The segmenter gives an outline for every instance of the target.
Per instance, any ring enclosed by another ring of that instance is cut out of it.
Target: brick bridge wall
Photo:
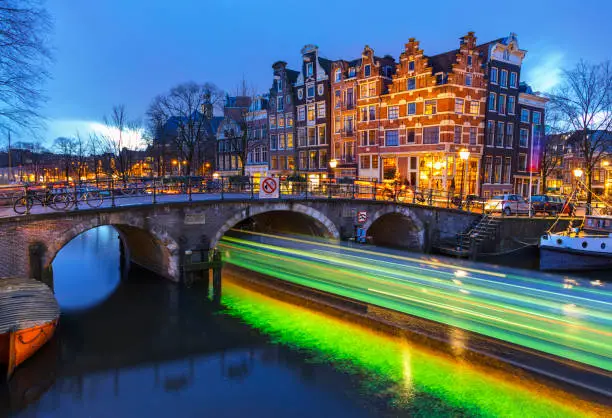
[[[427,249],[435,239],[451,237],[467,228],[477,216],[453,210],[394,204],[372,201],[330,200],[321,199],[302,201],[266,201],[262,200],[185,202],[49,213],[0,219],[0,277],[44,277],[57,253],[73,238],[89,229],[104,225],[112,225],[118,230],[130,260],[162,276],[175,281],[181,280],[182,274],[183,255],[186,250],[201,250],[206,252],[216,246],[225,232],[243,220],[265,213],[292,212],[302,214],[320,227],[328,237],[335,239],[345,239],[353,235],[355,215],[359,211],[366,211],[369,217],[363,227],[376,232],[373,240],[381,242],[393,242],[415,250]],[[406,226],[402,229],[397,229],[400,220]],[[398,237],[398,230],[403,236]]]

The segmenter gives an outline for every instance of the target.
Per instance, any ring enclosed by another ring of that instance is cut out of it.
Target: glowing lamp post
[[[467,171],[468,161],[470,154],[469,150],[465,149],[462,149],[459,153],[460,159],[463,160],[464,169],[463,178],[461,183],[460,192],[460,197],[462,203],[463,201],[464,183],[465,183],[467,175]],[[466,191],[467,193],[467,188]]]
[[[573,173],[576,178],[579,179],[583,176],[584,173],[582,169],[581,168],[577,168],[573,170]]]

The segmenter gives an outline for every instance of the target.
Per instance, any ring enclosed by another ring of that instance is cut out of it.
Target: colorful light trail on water
[[[612,369],[612,292],[603,286],[581,285],[573,279],[570,287],[565,280],[559,281],[540,274],[512,270],[508,273],[484,270],[474,263],[456,263],[429,258],[413,257],[285,237],[241,231],[242,236],[225,236],[220,244],[226,262],[290,282],[361,301],[480,334],[601,369],[601,373],[608,374]]]
[[[233,272],[226,272],[222,301],[227,313],[238,318],[267,335],[276,343],[282,344],[304,353],[314,363],[330,364],[337,369],[359,378],[362,385],[362,396],[390,402],[399,415],[416,416],[541,417],[566,417],[605,416],[606,410],[602,406],[582,400],[566,392],[549,388],[522,375],[514,375],[473,365],[466,361],[449,357],[415,344],[403,337],[393,337],[324,313],[281,301],[232,283]]]

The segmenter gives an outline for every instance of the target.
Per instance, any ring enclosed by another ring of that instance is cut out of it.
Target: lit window
[[[399,107],[397,106],[390,106],[388,109],[388,118],[391,119],[397,119],[399,116]]]
[[[478,115],[479,113],[479,107],[480,103],[477,101],[471,101],[470,104],[470,113],[474,115]]]
[[[463,113],[464,109],[464,100],[462,99],[456,98],[455,101],[455,112],[461,114]]]
[[[437,101],[435,100],[427,100],[425,101],[424,110],[424,114],[429,115],[436,114],[437,112]]]
[[[307,121],[310,122],[314,122],[315,120],[315,105],[313,104],[308,106],[307,115]]]

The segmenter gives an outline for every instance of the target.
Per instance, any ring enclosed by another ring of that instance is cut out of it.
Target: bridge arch
[[[402,247],[420,251],[424,248],[425,229],[423,223],[415,213],[409,207],[398,205],[387,205],[377,211],[365,222],[363,226],[368,236],[372,237],[373,243],[380,245]]]
[[[218,244],[225,233],[240,223],[254,216],[274,212],[288,212],[297,213],[305,216],[320,224],[329,238],[336,240],[340,240],[340,232],[334,223],[323,213],[307,205],[292,203],[274,203],[257,206],[250,206],[236,213],[225,222],[217,232],[210,243],[210,249],[214,249]]]
[[[88,220],[84,220],[71,225],[71,227],[53,236],[51,240],[45,243],[46,250],[41,256],[41,265],[44,270],[48,269],[60,250],[76,237],[89,230],[102,226],[112,226],[117,231],[125,249],[125,256],[128,260],[171,280],[178,281],[180,277],[179,245],[171,236],[164,232],[146,226],[142,218],[133,217],[111,218],[94,217]]]

